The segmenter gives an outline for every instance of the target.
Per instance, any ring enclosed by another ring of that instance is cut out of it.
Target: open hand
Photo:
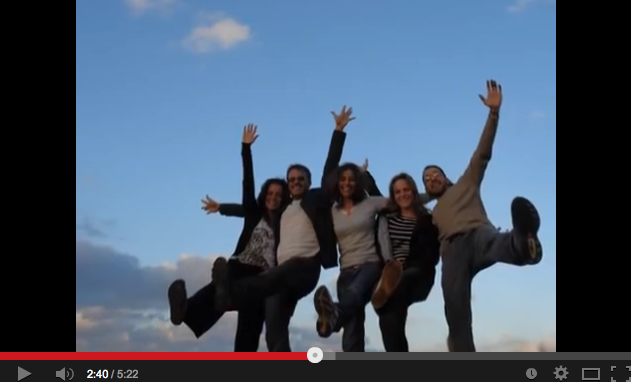
[[[220,207],[219,203],[218,203],[212,199],[207,195],[206,196],[202,201],[203,207],[202,205],[202,210],[206,211],[207,214],[215,213],[219,211],[219,207]]]
[[[354,121],[355,117],[351,117],[352,113],[352,106],[347,109],[345,105],[342,109],[339,115],[332,111],[331,112],[334,118],[336,125],[335,129],[338,130],[342,131],[350,121]]]
[[[368,169],[369,163],[368,158],[366,158],[363,164],[360,168],[361,172],[366,172]]]
[[[250,123],[244,127],[243,133],[242,142],[246,144],[253,144],[256,140],[258,138],[257,131],[257,126],[253,124]]]
[[[486,82],[487,88],[487,94],[486,98],[480,94],[479,97],[483,103],[493,111],[498,111],[501,106],[502,102],[502,87],[494,80],[489,80]]]

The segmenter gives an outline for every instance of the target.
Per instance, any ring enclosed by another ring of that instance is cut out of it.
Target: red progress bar
[[[0,360],[304,360],[308,360],[306,352],[254,352],[250,353],[244,352],[239,353],[235,352],[21,352],[0,352]]]

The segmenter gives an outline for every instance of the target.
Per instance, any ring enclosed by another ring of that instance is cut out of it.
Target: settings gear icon
[[[568,378],[567,377],[569,373],[567,370],[567,368],[562,366],[558,366],[560,367],[556,367],[554,372],[555,376],[555,379],[559,380],[563,380]]]

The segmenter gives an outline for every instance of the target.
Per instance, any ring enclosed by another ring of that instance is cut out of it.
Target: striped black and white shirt
[[[405,259],[409,256],[411,239],[416,223],[416,219],[404,217],[397,215],[388,217],[388,228],[392,251],[393,258],[398,259]]]

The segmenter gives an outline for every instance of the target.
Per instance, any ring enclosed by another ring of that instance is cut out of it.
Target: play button
[[[31,375],[31,373],[20,367],[18,367],[18,381],[20,381],[27,377]]]

